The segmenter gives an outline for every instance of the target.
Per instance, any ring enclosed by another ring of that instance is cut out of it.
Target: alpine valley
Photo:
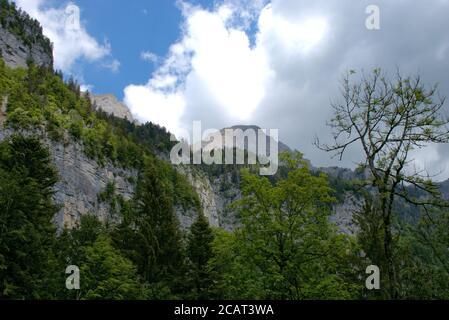
[[[7,0],[0,1],[0,299],[354,299],[422,299],[449,298],[449,214],[438,206],[423,210],[418,204],[399,197],[393,202],[391,239],[386,237],[382,222],[370,206],[379,194],[368,167],[355,170],[337,167],[318,168],[280,141],[281,160],[279,170],[274,176],[263,177],[258,174],[258,165],[173,165],[170,161],[170,152],[175,143],[170,140],[170,132],[154,123],[140,123],[122,102],[110,94],[97,95],[81,91],[79,84],[53,69],[52,43],[43,34],[39,23]],[[381,265],[381,272],[394,265],[394,277],[381,276],[381,290],[368,290],[365,285],[367,265]],[[67,290],[65,269],[70,265],[78,266],[81,281],[79,290]],[[449,199],[449,181],[434,184],[442,200]],[[404,190],[418,199],[426,199],[426,192],[408,183]],[[391,241],[392,255],[383,256],[386,240]],[[234,129],[260,128],[254,125],[235,125]],[[187,310],[183,311],[205,315],[207,310]]]

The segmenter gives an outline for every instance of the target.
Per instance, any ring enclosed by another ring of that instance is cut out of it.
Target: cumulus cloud
[[[80,8],[72,2],[69,2],[65,5],[56,8],[49,6],[50,1],[46,0],[16,0],[17,5],[27,12],[41,23],[44,34],[54,43],[54,50],[55,68],[67,73],[74,73],[73,66],[82,59],[84,59],[90,62],[101,61],[106,58],[110,60],[100,64],[114,72],[118,71],[120,63],[116,60],[111,60],[111,47],[107,41],[100,43],[88,33],[80,18]]]
[[[180,40],[172,45],[167,55],[146,84],[132,84],[125,89],[125,100],[131,110],[140,120],[158,122],[174,132],[190,127],[193,120],[201,120],[206,128],[220,128],[236,124],[256,124],[266,128],[279,128],[281,140],[305,153],[315,165],[336,165],[335,161],[311,145],[316,134],[323,140],[331,136],[325,121],[331,117],[330,100],[338,99],[341,75],[349,69],[363,69],[367,71],[375,67],[381,67],[392,75],[398,67],[405,74],[420,74],[427,83],[440,83],[440,93],[447,95],[449,91],[449,79],[446,72],[449,68],[449,38],[448,1],[416,2],[378,0],[382,29],[374,31],[365,28],[366,10],[371,1],[333,0],[300,1],[294,0],[250,1],[240,0],[227,0],[209,10],[186,3],[181,4],[184,18]],[[416,156],[420,163],[431,167],[438,163],[443,167],[449,153],[447,146],[436,146],[426,155],[418,150]],[[355,147],[339,165],[353,166],[361,154]]]
[[[163,64],[152,76],[146,85],[131,85],[125,89],[125,101],[129,106],[132,112],[142,120],[156,121],[156,116],[162,125],[167,126],[172,132],[178,132],[187,120],[200,119],[198,111],[209,109],[211,119],[215,118],[215,124],[219,125],[225,118],[229,118],[228,123],[249,119],[264,97],[267,83],[270,77],[270,70],[265,52],[258,47],[252,47],[247,34],[231,22],[236,13],[234,7],[222,6],[215,11],[211,12],[195,7],[184,7],[185,16],[184,35],[181,41],[172,45],[169,53]],[[189,112],[174,113],[175,109],[182,111],[196,103],[197,109],[195,113],[190,107]],[[143,114],[152,116],[147,119]],[[175,104],[170,97],[177,101]],[[142,97],[135,97],[136,93]],[[153,109],[152,113],[147,109]]]

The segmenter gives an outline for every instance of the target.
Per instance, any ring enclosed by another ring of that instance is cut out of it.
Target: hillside
[[[7,0],[0,0],[0,56],[5,62],[7,66],[14,67],[26,67],[28,61],[32,61],[37,65],[42,65],[52,68],[53,64],[52,45],[49,39],[42,35],[42,28],[38,22],[30,17],[24,12],[17,8],[14,4],[10,5]]]

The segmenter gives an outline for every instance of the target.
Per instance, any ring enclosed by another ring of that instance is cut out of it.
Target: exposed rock
[[[198,194],[203,211],[204,215],[208,218],[210,225],[216,227],[220,226],[219,222],[218,211],[216,200],[216,194],[213,189],[207,176],[203,173],[197,170],[195,170],[190,166],[179,166],[178,170],[181,174],[185,175],[192,186],[197,193]],[[185,223],[180,222],[184,225],[189,224],[189,221],[185,221]]]
[[[211,147],[213,146],[208,143],[213,139],[217,142],[216,138],[221,139],[223,146],[231,149],[235,147],[237,148],[239,143],[236,137],[234,136],[232,141],[227,141],[225,137],[226,131],[227,129],[234,130],[235,134],[239,130],[243,135],[244,139],[243,144],[243,150],[247,150],[249,152],[253,151],[252,153],[256,155],[264,155],[262,156],[270,155],[270,146],[273,144],[277,144],[278,148],[278,153],[285,152],[292,152],[291,148],[282,142],[275,139],[269,135],[269,131],[262,133],[261,137],[265,140],[265,150],[259,150],[259,130],[263,130],[259,127],[254,125],[238,125],[228,128],[224,128],[216,132],[209,135],[205,140],[201,142],[203,149],[207,151],[212,151]],[[255,144],[250,149],[249,142],[253,142]]]
[[[6,64],[10,67],[27,67],[27,60],[31,59],[35,64],[40,65],[51,67],[53,66],[53,59],[52,55],[47,53],[45,48],[37,45],[29,46],[25,44],[19,39],[4,28],[0,26],[0,52],[2,57]]]
[[[51,140],[39,133],[37,133],[48,148],[52,157],[53,163],[58,171],[60,179],[56,184],[54,188],[55,192],[54,200],[61,208],[53,220],[60,231],[64,226],[71,228],[75,226],[83,215],[90,214],[95,214],[102,222],[117,222],[120,218],[112,214],[109,204],[99,201],[99,194],[103,192],[109,183],[115,183],[116,194],[121,196],[126,200],[132,198],[134,191],[134,185],[133,181],[136,181],[137,173],[136,171],[121,168],[108,163],[104,166],[99,165],[95,160],[89,158],[84,154],[82,145],[70,138],[66,138],[65,143],[57,142]],[[0,142],[15,133],[9,129],[0,129]],[[24,135],[31,135],[31,132],[20,132]]]
[[[269,129],[264,135],[267,142],[266,146],[266,150],[265,154],[269,154],[270,146],[271,143],[278,143],[278,151],[279,153],[284,152],[290,152],[292,151],[290,147],[285,144],[281,141],[276,141],[273,137],[269,136]],[[254,125],[235,125],[237,126],[233,126],[229,129],[237,130],[241,130],[244,132],[247,130],[252,130],[257,133],[257,132],[262,129],[258,126]],[[256,137],[256,142],[258,145],[258,137]],[[224,132],[225,128],[220,131],[224,134]],[[259,149],[257,152],[259,155]],[[260,152],[264,152],[263,150]]]
[[[236,213],[228,206],[232,203],[242,197],[241,191],[238,183],[232,182],[231,174],[224,174],[213,179],[193,166],[179,166],[179,171],[186,176],[198,195],[205,215],[209,220],[210,225],[232,231],[240,225],[239,219]],[[351,235],[355,234],[359,231],[353,220],[353,213],[361,208],[361,201],[352,192],[346,192],[342,201],[333,205],[332,212],[329,220],[337,226],[339,232]],[[342,179],[351,179],[355,177],[354,172],[348,169],[338,168],[329,168],[329,172],[333,172],[335,174],[339,173],[343,175]],[[179,212],[178,217],[180,217],[182,225],[188,228],[193,221],[194,215],[190,218],[184,213]],[[321,168],[320,171],[326,171]]]
[[[361,200],[356,198],[352,193],[346,193],[344,197],[344,202],[333,205],[333,213],[330,218],[330,221],[334,223],[338,228],[339,231],[345,234],[352,235],[357,233],[358,231],[357,225],[353,222],[353,214],[356,210],[360,210],[362,205]]]
[[[73,227],[79,220],[81,216],[88,214],[94,214],[102,221],[118,221],[119,217],[113,215],[110,206],[106,203],[101,203],[98,198],[99,194],[104,191],[109,183],[114,183],[116,190],[116,194],[121,196],[126,200],[132,198],[134,191],[134,185],[131,181],[135,181],[138,172],[120,168],[109,163],[104,166],[100,166],[96,161],[89,158],[83,153],[83,147],[76,142],[72,141],[67,144],[56,143],[54,142],[48,144],[56,167],[60,175],[60,180],[55,187],[56,192],[55,199],[58,204],[62,205],[61,211],[57,215],[54,220],[58,227],[64,226]]]
[[[130,121],[134,121],[133,117],[129,109],[113,95],[112,94],[96,95],[91,94],[91,98],[92,102],[97,108],[102,110],[107,113],[123,119],[127,119]]]

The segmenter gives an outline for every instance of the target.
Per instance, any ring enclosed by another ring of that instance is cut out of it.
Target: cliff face
[[[101,201],[99,196],[105,191],[108,185],[114,184],[115,188],[115,194],[122,197],[127,200],[133,196],[137,172],[120,168],[108,163],[103,166],[99,165],[96,161],[89,158],[82,152],[83,148],[79,143],[68,137],[66,137],[64,142],[56,142],[48,138],[43,132],[20,132],[25,135],[37,134],[49,149],[52,159],[54,165],[58,171],[59,176],[59,180],[55,186],[55,193],[54,198],[56,203],[60,206],[60,210],[53,220],[60,231],[65,226],[69,228],[74,227],[83,215],[90,214],[95,214],[102,222],[115,222],[119,221],[119,216],[114,214],[115,210],[112,209],[109,203]],[[5,130],[0,130],[0,141],[15,133],[13,130],[7,129]]]
[[[27,67],[27,61],[31,61],[38,65],[53,68],[52,44],[48,38],[43,35],[43,30],[38,21],[30,17],[27,13],[16,7],[14,3],[10,1],[2,1],[0,4],[0,55],[9,67]]]
[[[181,166],[177,169],[180,173],[186,176],[190,184],[192,185],[200,200],[201,205],[204,215],[208,218],[210,226],[220,227],[219,207],[217,203],[219,196],[215,191],[209,179],[202,171],[196,170],[191,166]],[[183,225],[191,223],[193,221],[181,221]]]
[[[65,144],[52,142],[47,144],[53,157],[53,161],[60,175],[60,181],[56,184],[55,191],[55,200],[61,206],[61,210],[54,219],[57,226],[66,226],[70,228],[74,226],[79,220],[81,216],[88,214],[95,214],[101,221],[108,222],[113,222],[118,221],[118,216],[114,215],[114,211],[109,204],[100,200],[99,195],[105,191],[108,185],[114,184],[116,194],[122,196],[126,201],[133,197],[134,187],[133,181],[136,181],[137,172],[120,168],[108,163],[101,167],[97,162],[87,157],[83,152],[83,147],[76,142],[72,141]]]
[[[27,60],[31,59],[35,63],[38,65],[44,65],[49,67],[53,67],[53,60],[52,55],[48,55],[47,49],[39,45],[32,45],[30,46],[26,44],[19,38],[14,35],[7,30],[0,26],[0,51],[1,55],[7,66],[12,67],[27,67]]]

